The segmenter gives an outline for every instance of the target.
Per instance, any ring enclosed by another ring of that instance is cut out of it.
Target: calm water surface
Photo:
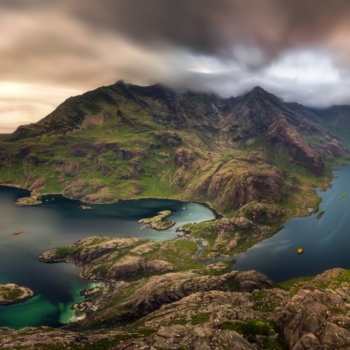
[[[268,239],[259,243],[244,253],[237,256],[237,262],[232,268],[239,270],[247,270],[254,269],[265,274],[277,282],[301,276],[312,276],[322,272],[327,269],[338,267],[350,268],[350,165],[345,165],[341,171],[337,170],[333,172],[339,178],[332,180],[332,188],[324,192],[317,190],[318,195],[323,199],[320,205],[320,211],[326,211],[321,219],[316,219],[317,214],[304,218],[291,219],[279,233]],[[294,254],[294,249],[300,246],[304,249],[304,253],[300,255]],[[345,198],[339,199],[344,192]]]
[[[197,222],[214,219],[214,215],[207,207],[193,203],[182,204],[176,201],[162,200],[146,200],[121,202],[111,205],[95,205],[93,210],[82,210],[78,208],[79,202],[67,200],[60,196],[48,196],[44,205],[37,207],[18,207],[11,205],[16,199],[28,195],[27,191],[10,188],[0,187],[0,283],[15,283],[32,288],[36,294],[34,298],[24,303],[0,307],[0,325],[15,328],[42,325],[56,326],[74,320],[74,313],[70,308],[73,303],[82,301],[79,291],[94,285],[78,276],[79,269],[72,264],[44,264],[35,260],[37,255],[54,247],[71,244],[80,239],[96,235],[123,237],[127,236],[144,237],[157,241],[176,238],[176,227],[189,222]],[[307,218],[300,218],[289,221],[280,232],[236,257],[237,262],[232,268],[240,270],[254,269],[264,273],[277,282],[295,277],[313,275],[334,267],[350,268],[350,166],[344,166],[342,170],[333,171],[339,178],[332,180],[332,188],[324,192],[316,191],[323,200],[319,209],[326,212],[319,221],[315,214]],[[169,209],[175,213],[171,218],[177,222],[176,226],[165,231],[142,230],[137,221],[141,218],[153,216],[159,211]],[[299,246],[303,247],[304,253],[300,255],[294,254],[294,249]],[[17,231],[24,231],[22,235],[12,236]],[[339,199],[344,192],[347,197]]]
[[[0,306],[0,327],[4,326],[14,328],[43,325],[55,326],[72,321],[75,317],[74,312],[70,309],[73,303],[84,301],[79,292],[84,289],[89,288],[95,285],[79,277],[79,268],[71,264],[66,263],[54,264],[47,264],[36,261],[36,256],[55,247],[71,244],[83,238],[90,237],[95,235],[121,237],[130,236],[147,238],[157,241],[176,238],[176,227],[189,222],[199,222],[216,218],[213,212],[204,206],[194,203],[183,204],[177,201],[165,200],[145,200],[120,202],[112,205],[93,205],[94,210],[83,210],[78,207],[79,202],[67,200],[60,196],[53,196],[45,197],[45,204],[37,207],[19,207],[11,205],[19,198],[28,195],[28,191],[11,188],[0,187],[0,283],[13,283],[29,287],[35,291],[36,296],[27,302],[8,306]],[[176,225],[172,228],[164,231],[142,230],[143,225],[136,223],[139,219],[153,216],[158,212],[165,209],[173,210],[172,220],[176,221]],[[21,231],[24,233],[16,236],[12,233]]]

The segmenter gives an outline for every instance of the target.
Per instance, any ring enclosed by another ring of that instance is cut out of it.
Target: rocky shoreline
[[[37,206],[43,204],[42,201],[38,200],[36,196],[30,196],[32,197],[27,197],[19,198],[15,203],[14,201],[13,205],[18,206]]]
[[[136,198],[132,197],[125,199],[118,199],[114,201],[102,202],[83,202],[86,203],[86,208],[81,209],[89,209],[89,204],[113,204],[124,201],[135,201],[147,199],[162,200],[172,200],[177,201],[180,203],[194,203],[202,205],[208,208],[214,213],[215,217],[216,218],[212,220],[216,220],[224,217],[224,215],[220,213],[208,202],[203,202],[195,200],[185,200],[174,197],[156,197],[142,196]],[[5,187],[16,188],[28,191],[30,196],[18,199],[20,200],[26,198],[30,198],[37,201],[39,197],[44,196],[57,195],[61,195],[65,198],[71,200],[78,200],[80,199],[70,197],[62,193],[63,192],[57,193],[36,193],[36,191],[31,191],[30,189],[20,186],[22,185],[0,183],[0,186]],[[85,205],[81,205],[81,207],[85,206]],[[22,204],[25,205],[27,204]]]
[[[15,284],[3,284],[1,285],[0,286],[0,305],[9,305],[18,303],[23,302],[28,300],[34,296],[34,293],[30,288],[26,287],[19,286]]]

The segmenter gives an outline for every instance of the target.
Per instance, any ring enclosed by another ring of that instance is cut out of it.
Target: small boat
[[[183,206],[183,210],[185,210],[185,206]]]

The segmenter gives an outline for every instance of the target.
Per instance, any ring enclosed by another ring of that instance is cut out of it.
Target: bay
[[[79,268],[72,264],[65,263],[49,264],[38,262],[35,258],[41,253],[59,246],[69,245],[81,239],[93,236],[101,236],[124,237],[129,236],[146,238],[157,241],[173,239],[177,237],[176,228],[188,222],[198,222],[215,219],[215,214],[205,206],[195,203],[183,203],[172,200],[165,200],[147,199],[135,201],[121,201],[117,203],[108,205],[90,205],[94,210],[83,210],[79,208],[80,202],[66,199],[62,196],[52,195],[43,197],[44,205],[32,207],[18,207],[11,204],[19,198],[28,196],[29,192],[24,190],[0,186],[0,283],[14,283],[31,288],[37,296],[26,302],[13,305],[0,307],[0,327],[23,328],[23,327],[45,325],[55,327],[75,320],[75,312],[70,309],[72,304],[83,301],[83,297],[79,295],[80,291],[94,286],[94,284],[79,277]],[[138,219],[155,216],[160,210],[171,210],[173,214],[171,219],[177,222],[175,226],[165,231],[141,230],[145,226],[137,223]],[[24,232],[18,235],[12,235],[16,232]]]

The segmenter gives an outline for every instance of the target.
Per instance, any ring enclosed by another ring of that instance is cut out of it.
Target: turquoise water
[[[247,251],[234,258],[238,261],[232,267],[236,270],[258,270],[277,282],[301,276],[313,276],[329,269],[337,267],[350,268],[350,181],[350,164],[339,170],[333,171],[337,178],[332,181],[332,187],[324,192],[317,190],[318,194],[322,199],[319,210],[326,212],[321,219],[317,219],[317,213],[307,218],[298,218],[288,221],[282,230],[272,237],[259,243]],[[304,249],[304,254],[298,255],[293,250],[300,246]],[[340,199],[342,194],[346,194],[346,198]]]
[[[79,268],[72,264],[65,263],[55,264],[48,264],[37,262],[36,257],[40,254],[55,247],[67,245],[84,238],[96,235],[103,236],[123,237],[127,236],[144,237],[157,241],[171,239],[177,237],[176,228],[181,225],[190,222],[199,222],[216,218],[213,212],[204,206],[196,203],[182,203],[170,200],[151,200],[125,201],[110,205],[91,205],[95,210],[83,210],[78,207],[79,202],[67,200],[61,196],[51,196],[45,197],[45,204],[37,207],[19,207],[11,205],[19,198],[28,195],[28,191],[12,188],[0,187],[0,283],[13,283],[29,287],[36,293],[35,297],[26,302],[9,306],[0,306],[0,327],[20,328],[41,325],[56,326],[73,321],[76,314],[70,309],[72,304],[85,300],[78,292],[95,285],[79,277]],[[174,227],[164,231],[142,230],[143,225],[137,223],[138,219],[154,216],[157,212],[168,209],[174,212],[172,219],[177,222]],[[14,236],[13,232],[22,232],[19,236]]]

